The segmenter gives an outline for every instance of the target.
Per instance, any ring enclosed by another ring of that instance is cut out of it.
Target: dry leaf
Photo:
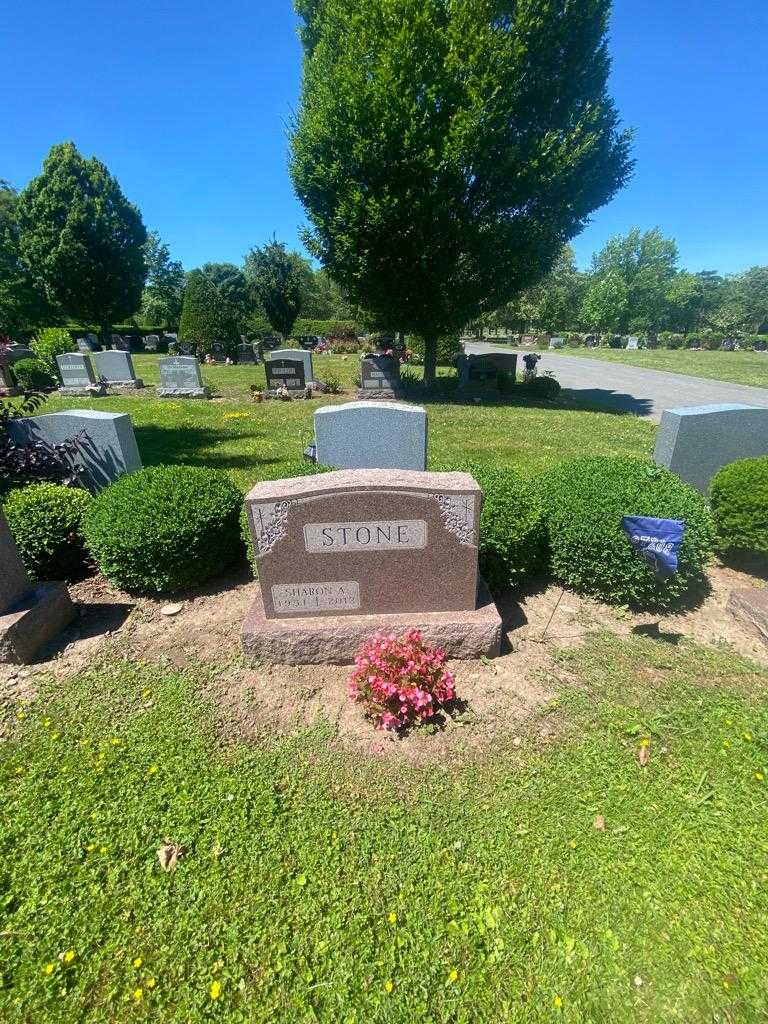
[[[638,760],[640,765],[644,767],[648,765],[650,761],[650,747],[647,745],[640,745],[638,752]]]
[[[161,866],[165,871],[169,872],[175,869],[178,861],[186,852],[183,846],[170,840],[166,839],[163,844],[157,851],[157,856]]]
[[[603,815],[597,815],[594,819],[593,823],[595,830],[604,832],[606,827],[605,819]]]

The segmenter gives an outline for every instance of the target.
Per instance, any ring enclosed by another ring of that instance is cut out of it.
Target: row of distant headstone
[[[111,338],[112,350],[124,352],[134,352],[145,351],[152,354],[165,351],[171,355],[194,356],[196,348],[193,342],[180,340],[177,333],[166,333],[161,336],[156,334],[149,334],[141,338],[113,334]],[[273,349],[279,345],[281,340],[278,336],[268,336],[259,342],[252,342],[243,336],[235,349],[237,363],[255,364],[259,362],[259,347]],[[77,349],[84,354],[98,353],[102,348],[96,335],[90,333],[77,339]],[[211,354],[216,360],[225,361],[231,349],[225,343],[214,341],[211,347]]]
[[[624,337],[617,337],[620,347],[630,350],[637,350],[644,346],[641,340],[638,336],[628,336]],[[737,339],[725,339],[720,346],[721,351],[740,351],[741,345]],[[561,349],[565,347],[565,339],[561,337],[551,337],[549,341],[549,350]],[[585,335],[584,340],[585,346],[589,348],[598,347],[599,341],[595,335]],[[535,345],[537,338],[533,336],[523,336],[521,340],[521,346],[528,347]],[[754,352],[768,352],[768,342],[759,341],[754,344]],[[691,350],[701,349],[701,345],[694,345]]]

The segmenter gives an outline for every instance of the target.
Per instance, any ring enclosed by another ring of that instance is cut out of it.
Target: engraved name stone
[[[407,549],[423,549],[427,547],[427,523],[423,520],[391,520],[389,521],[375,521],[332,523],[310,523],[304,526],[305,547],[308,553],[328,553],[370,551],[383,551]]]

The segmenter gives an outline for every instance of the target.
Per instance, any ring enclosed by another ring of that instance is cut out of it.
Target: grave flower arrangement
[[[455,698],[455,679],[445,666],[445,654],[442,650],[425,645],[420,631],[413,629],[398,637],[393,634],[379,633],[363,645],[355,658],[355,668],[348,681],[348,696],[364,706],[366,717],[373,719],[378,729],[397,730],[432,718],[440,707]]]

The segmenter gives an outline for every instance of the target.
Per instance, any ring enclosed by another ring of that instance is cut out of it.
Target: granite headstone
[[[325,406],[317,409],[314,416],[316,456],[317,464],[341,469],[374,468],[389,469],[422,470],[426,469],[428,428],[427,413],[423,408],[390,401],[361,401],[341,405]]]
[[[304,367],[303,372],[305,383],[309,385],[314,379],[312,352],[301,349],[276,349],[271,352],[270,360],[297,360],[302,362]]]
[[[361,360],[361,396],[394,396],[401,392],[400,361],[398,357],[381,354],[368,354]]]
[[[708,492],[711,479],[721,467],[743,458],[768,455],[768,408],[737,404],[723,404],[675,408],[664,410],[657,436],[654,458],[656,463],[666,467],[704,494]]]
[[[281,388],[285,388],[289,391],[299,392],[305,390],[308,380],[305,375],[305,363],[303,359],[283,358],[275,358],[274,354],[265,363],[265,367],[268,391],[276,391]]]
[[[105,394],[105,387],[95,379],[89,358],[84,353],[68,353],[55,356],[62,383],[60,393],[64,395],[85,396],[96,396]]]
[[[210,390],[203,385],[199,361],[193,356],[170,356],[159,360],[160,384],[157,393],[159,397],[184,398],[195,398],[206,399],[210,397]]]
[[[562,337],[551,337],[549,343],[549,350],[555,350],[564,348],[565,342]]]
[[[96,373],[100,378],[106,381],[108,386],[112,388],[126,390],[138,389],[144,386],[143,381],[137,378],[135,372],[131,355],[125,351],[107,351],[93,354],[92,358]]]

